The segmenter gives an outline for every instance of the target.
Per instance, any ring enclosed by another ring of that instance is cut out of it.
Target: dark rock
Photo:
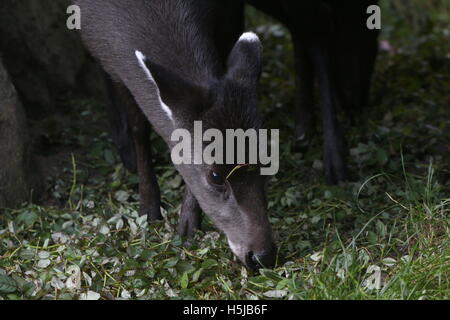
[[[103,92],[103,81],[98,81],[102,75],[94,62],[87,53],[76,30],[69,30],[66,26],[66,22],[69,15],[65,12],[72,1],[66,0],[0,0],[0,51],[3,55],[3,61],[24,105],[27,115],[35,119],[41,118],[56,109],[58,101],[76,92],[82,92],[92,96]]]
[[[15,89],[10,80],[10,79],[0,59],[0,208],[9,208],[14,207],[23,202],[35,199],[40,196],[44,189],[44,185],[40,170],[32,154],[30,144],[25,115]]]

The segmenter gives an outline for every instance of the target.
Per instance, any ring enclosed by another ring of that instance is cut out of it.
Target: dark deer
[[[170,149],[174,146],[170,136],[177,127],[192,130],[195,119],[212,128],[257,128],[261,125],[256,110],[256,86],[261,70],[261,43],[254,33],[243,33],[243,1],[201,0],[74,0],[81,9],[81,33],[86,46],[113,80],[110,85],[112,124],[116,133],[114,137],[125,166],[131,170],[136,169],[139,176],[140,213],[148,215],[149,219],[160,219],[160,192],[152,165],[151,147],[149,138],[150,126],[162,137]],[[180,215],[179,232],[182,236],[191,236],[200,225],[200,210],[206,213],[218,228],[224,232],[232,250],[239,259],[249,267],[270,266],[274,264],[276,251],[268,218],[263,178],[258,171],[242,170],[228,178],[230,167],[225,165],[184,164],[175,166],[187,185]]]
[[[277,19],[287,26],[292,36],[296,67],[296,116],[297,120],[296,137],[302,140],[309,137],[314,129],[315,116],[314,85],[317,79],[320,94],[323,128],[323,154],[325,176],[328,183],[335,184],[348,179],[346,159],[347,149],[344,135],[337,119],[338,110],[343,109],[354,123],[355,117],[367,103],[372,75],[377,53],[377,42],[378,30],[368,30],[366,22],[368,18],[367,7],[378,4],[378,0],[246,0],[252,5]]]

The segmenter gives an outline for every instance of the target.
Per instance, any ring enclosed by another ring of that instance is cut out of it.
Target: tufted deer
[[[110,85],[111,107],[110,114],[115,133],[114,138],[125,166],[131,170],[137,170],[139,177],[140,211],[151,219],[160,219],[160,192],[152,165],[151,147],[149,138],[150,124],[171,149],[175,146],[170,136],[176,128],[184,128],[192,132],[194,121],[201,120],[205,127],[223,130],[230,128],[260,128],[260,122],[256,110],[256,87],[261,69],[261,43],[254,33],[243,33],[243,1],[201,0],[73,0],[81,9],[81,33],[85,44],[113,81]],[[268,218],[263,177],[256,170],[239,170],[229,178],[233,165],[217,164],[180,164],[176,166],[186,185],[186,189],[180,214],[179,234],[190,237],[200,225],[200,210],[206,213],[217,227],[224,232],[234,254],[248,267],[270,266],[275,263],[276,251]]]

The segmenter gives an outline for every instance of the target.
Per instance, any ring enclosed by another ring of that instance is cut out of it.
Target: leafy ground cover
[[[270,19],[250,11],[250,28],[258,31],[265,46],[265,68],[261,82],[260,107],[270,127],[281,129],[281,172],[269,182],[270,218],[278,239],[279,255],[277,268],[250,273],[233,256],[223,237],[206,218],[191,247],[184,247],[175,232],[183,187],[182,181],[169,162],[169,155],[159,138],[153,136],[165,221],[148,224],[145,217],[138,217],[137,176],[124,171],[108,137],[105,116],[98,102],[78,99],[61,106],[71,114],[71,123],[62,124],[60,119],[46,119],[44,140],[49,147],[45,151],[49,197],[43,205],[25,204],[18,210],[3,209],[0,218],[0,299],[337,299],[448,299],[450,292],[449,214],[450,210],[450,78],[449,11],[446,2],[436,1],[422,10],[410,10],[399,5],[384,4],[383,40],[385,50],[380,53],[373,87],[372,102],[365,112],[363,125],[346,128],[349,139],[352,182],[336,186],[325,185],[322,172],[320,131],[306,146],[292,140],[294,125],[292,115],[294,86],[293,65],[289,35],[283,27]]]

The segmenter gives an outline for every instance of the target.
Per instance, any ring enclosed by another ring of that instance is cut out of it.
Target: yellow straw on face
[[[235,171],[243,167],[248,166],[248,164],[244,164],[242,165],[238,165],[233,168],[227,176],[226,179],[227,181]]]

